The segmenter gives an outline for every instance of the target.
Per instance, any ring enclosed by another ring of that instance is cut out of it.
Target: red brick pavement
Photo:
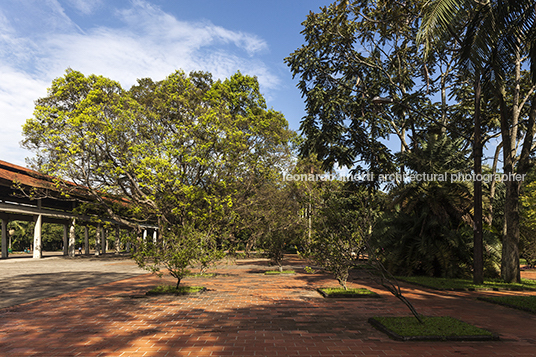
[[[197,296],[163,297],[143,297],[148,288],[162,282],[157,277],[145,275],[78,291],[6,309],[0,311],[0,355],[7,356],[301,356],[536,356],[536,316],[515,310],[475,300],[478,293],[439,293],[425,289],[405,288],[406,296],[412,300],[419,312],[428,315],[449,315],[500,334],[501,340],[489,342],[394,342],[366,323],[369,317],[383,315],[409,315],[405,306],[369,280],[353,281],[353,286],[366,286],[382,295],[382,299],[328,300],[320,297],[313,289],[326,285],[337,286],[334,280],[322,274],[304,274],[303,263],[294,258],[286,267],[295,269],[299,274],[288,276],[266,276],[257,273],[266,269],[266,261],[239,261],[236,265],[220,266],[216,271],[222,275],[214,278],[186,278],[185,284],[205,286],[210,290]]]

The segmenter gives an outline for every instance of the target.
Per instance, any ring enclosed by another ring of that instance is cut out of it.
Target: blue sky
[[[199,0],[195,1],[171,0],[1,0],[0,5],[0,122],[2,126],[0,133],[0,160],[22,165],[32,153],[20,148],[22,126],[27,118],[31,118],[35,100],[44,96],[53,79],[62,76],[68,67],[86,74],[99,74],[119,81],[124,88],[130,88],[138,78],[149,77],[158,81],[177,69],[210,71],[216,78],[226,78],[239,70],[243,73],[257,76],[269,107],[282,112],[293,130],[298,130],[300,118],[305,114],[303,100],[283,59],[302,44],[301,25],[309,11],[317,12],[320,7],[329,5],[331,1],[303,0],[272,0],[268,1],[238,0]]]

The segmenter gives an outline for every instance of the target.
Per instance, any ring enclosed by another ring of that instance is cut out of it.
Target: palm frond
[[[466,0],[431,0],[423,8],[422,23],[417,34],[417,42],[424,45],[427,52],[431,51],[436,43],[445,41],[449,38],[458,36],[455,30],[463,20],[464,13],[463,9],[467,6]]]

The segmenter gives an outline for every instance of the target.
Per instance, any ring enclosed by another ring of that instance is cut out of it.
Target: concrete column
[[[120,226],[116,226],[115,239],[115,254],[119,254],[120,252],[121,245],[120,234]]]
[[[75,246],[76,242],[75,235],[75,226],[76,222],[75,219],[72,219],[69,226],[69,234],[68,249],[68,253],[70,257],[74,257],[75,255],[75,251],[76,247]]]
[[[138,245],[140,245],[141,243],[142,247],[145,243],[143,240],[143,231],[139,230],[134,230],[133,232],[135,239],[134,237],[135,245],[132,247],[131,247],[134,252],[136,252]]]
[[[3,218],[1,220],[1,258],[7,258],[8,256],[8,243],[7,230],[8,220]]]
[[[89,229],[87,225],[85,226],[84,227],[84,235],[85,255],[89,255]]]
[[[105,228],[103,226],[102,231],[102,238],[101,242],[102,248],[102,253],[105,254],[107,250],[107,232]]]
[[[143,231],[143,241],[145,244],[147,236],[147,231],[145,228]]]
[[[95,254],[96,256],[100,255],[101,234],[101,227],[99,223],[96,228],[96,232],[95,249]]]
[[[41,237],[42,229],[42,215],[38,215],[36,218],[34,232],[33,256],[33,257],[38,259],[42,258],[42,241]]]
[[[158,235],[156,228],[153,232],[153,244],[155,244],[156,246],[157,240],[157,233]]]
[[[68,255],[69,234],[69,229],[67,224],[64,224],[63,227],[63,255],[66,256]]]

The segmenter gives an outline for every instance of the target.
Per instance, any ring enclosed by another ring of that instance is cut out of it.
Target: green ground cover
[[[485,297],[479,297],[478,299],[480,300],[498,304],[510,307],[529,312],[536,314],[536,296],[522,296],[516,295],[518,296],[507,296]]]
[[[214,277],[218,274],[214,273],[189,273],[191,274],[187,274],[186,277],[201,278],[207,278]]]
[[[275,270],[270,270],[263,273],[266,275],[271,275],[288,274],[295,274],[295,271],[293,270],[285,270],[281,271]]]
[[[380,297],[380,295],[365,288],[349,288],[346,290],[341,287],[335,288],[322,288],[316,289],[325,297]]]
[[[148,295],[169,294],[176,294],[180,295],[196,293],[204,290],[206,288],[199,286],[180,286],[177,288],[173,285],[160,285],[147,292]]]
[[[410,277],[397,277],[398,280],[407,282],[434,289],[443,290],[518,290],[516,291],[525,290],[536,290],[536,280],[522,279],[522,283],[507,283],[497,280],[489,280],[484,282],[484,284],[474,284],[471,279],[453,279],[417,276]]]
[[[422,316],[423,321],[422,325],[414,316],[406,317],[376,317],[369,319],[370,323],[377,328],[386,333],[391,337],[398,340],[485,340],[498,339],[498,337],[491,332],[474,326],[448,316],[432,317]]]

